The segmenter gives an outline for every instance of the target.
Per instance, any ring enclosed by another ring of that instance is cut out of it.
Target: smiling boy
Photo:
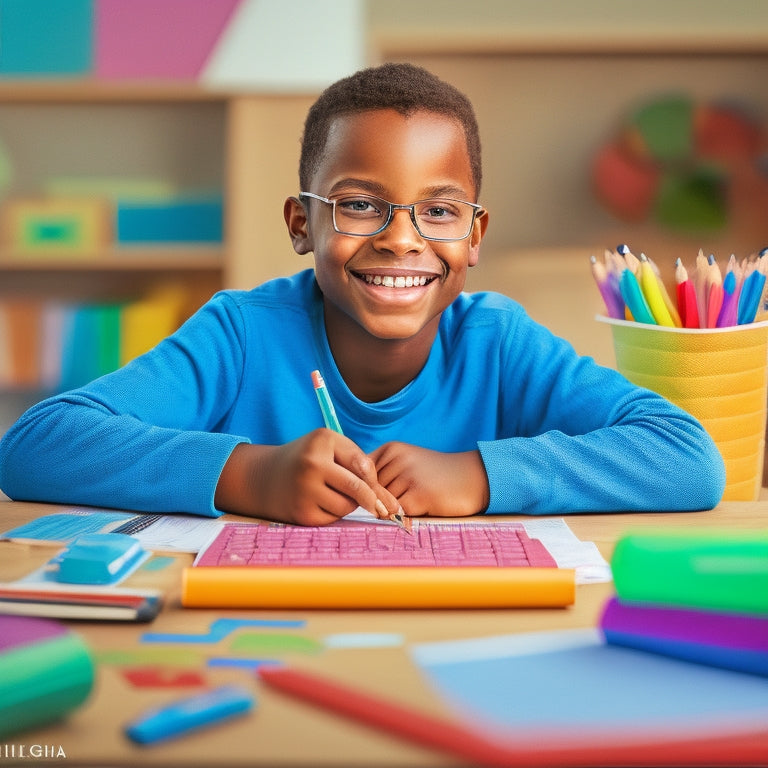
[[[424,70],[403,63],[364,70],[329,87],[312,107],[305,123],[299,172],[301,191],[285,202],[284,215],[295,251],[314,255],[314,268],[246,291],[221,291],[161,345],[123,368],[80,389],[48,399],[28,411],[0,442],[0,485],[10,498],[213,515],[226,511],[309,525],[329,523],[361,506],[380,516],[402,510],[409,515],[706,509],[718,503],[724,487],[723,461],[708,435],[694,419],[665,400],[585,358],[529,318],[517,303],[496,293],[463,294],[467,269],[475,265],[490,216],[478,202],[481,183],[480,141],[473,109],[463,94]],[[309,374],[321,370],[345,434],[324,429]]]

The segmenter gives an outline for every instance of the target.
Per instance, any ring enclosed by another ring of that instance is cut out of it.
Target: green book
[[[628,533],[617,542],[611,561],[617,595],[623,602],[663,605],[768,615],[768,530],[738,531],[711,529],[692,533],[687,528],[655,531]]]

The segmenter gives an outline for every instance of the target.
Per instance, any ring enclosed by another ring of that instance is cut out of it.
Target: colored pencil
[[[662,297],[673,322],[676,327],[682,327],[682,321],[679,314],[676,303],[670,295],[667,290],[659,269],[655,262],[650,257],[646,257],[656,277]]]
[[[624,262],[631,272],[636,275],[638,271],[639,263],[640,263],[637,257],[632,252],[630,248],[625,244],[622,244],[617,247],[617,253],[623,258]]]
[[[343,435],[342,429],[323,378],[319,370],[315,370],[310,374],[326,428]],[[377,498],[376,505],[378,514],[384,514],[406,532],[412,535],[412,524],[401,507],[396,513],[389,513],[381,500]]]
[[[745,276],[744,281],[739,299],[737,316],[738,324],[747,324],[753,322],[759,310],[762,297],[766,282],[766,273],[768,265],[768,261],[762,253],[756,261],[748,264],[749,274]]]
[[[639,258],[634,256],[627,245],[622,244],[614,251],[606,250],[603,265],[594,256],[590,258],[593,276],[603,297],[609,317],[622,318],[619,301],[624,304],[623,319],[659,326],[710,329],[731,327],[766,319],[768,313],[768,248],[763,249],[757,256],[737,262],[735,254],[731,254],[724,275],[713,253],[708,258],[700,248],[693,269],[689,272],[678,257],[675,261],[675,302],[666,289],[660,271],[652,259],[641,253]],[[619,291],[611,293],[609,281],[612,277],[618,284]]]
[[[708,267],[706,279],[706,328],[716,328],[723,301],[723,282],[721,273],[713,254],[708,257]]]
[[[609,270],[605,263],[600,263],[593,254],[590,259],[592,273],[605,305],[608,316],[612,318],[620,319],[624,319],[624,303],[619,289],[618,282],[613,272]]]
[[[675,323],[664,299],[661,283],[645,254],[641,254],[638,269],[638,277],[643,295],[657,324],[669,327],[674,327]]]
[[[699,328],[699,320],[695,288],[692,281],[689,278],[688,273],[679,257],[676,261],[675,277],[676,281],[678,307],[682,322],[683,327],[690,328]]]
[[[343,432],[332,402],[329,395],[323,378],[319,371],[316,370],[312,372],[311,377],[322,415],[326,428],[343,435]]]
[[[738,295],[736,273],[729,268],[723,281],[723,297],[722,304],[717,321],[717,327],[730,327],[737,324]]]
[[[620,280],[620,288],[622,297],[634,320],[641,323],[650,324],[657,324],[645,298],[639,283],[635,275],[629,268],[625,268],[622,273]]]

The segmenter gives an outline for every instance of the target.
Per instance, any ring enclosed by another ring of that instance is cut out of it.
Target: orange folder
[[[186,607],[311,609],[316,608],[478,608],[563,607],[573,604],[575,597],[575,571],[571,569],[528,567],[319,567],[248,566],[244,567],[191,567],[184,570],[182,580],[182,605]]]

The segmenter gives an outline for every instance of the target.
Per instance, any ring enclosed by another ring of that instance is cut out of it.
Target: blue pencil
[[[763,264],[764,254],[761,253],[757,264],[749,275],[745,278],[739,299],[738,308],[738,317],[737,321],[739,325],[746,324],[753,322],[758,311],[766,281]]]
[[[343,432],[328,392],[323,378],[319,371],[315,370],[311,375],[313,384],[318,400],[325,425],[329,429],[342,435]]]
[[[343,432],[322,376],[316,369],[311,375],[313,384],[318,400],[325,425],[329,429],[339,434],[343,434]],[[388,513],[385,505],[377,498],[377,508],[379,512],[385,514],[403,530],[412,536],[412,524],[401,509],[396,513]]]
[[[631,314],[634,321],[647,324],[657,324],[653,316],[635,275],[627,268],[625,268],[620,279],[620,286],[621,294]]]

